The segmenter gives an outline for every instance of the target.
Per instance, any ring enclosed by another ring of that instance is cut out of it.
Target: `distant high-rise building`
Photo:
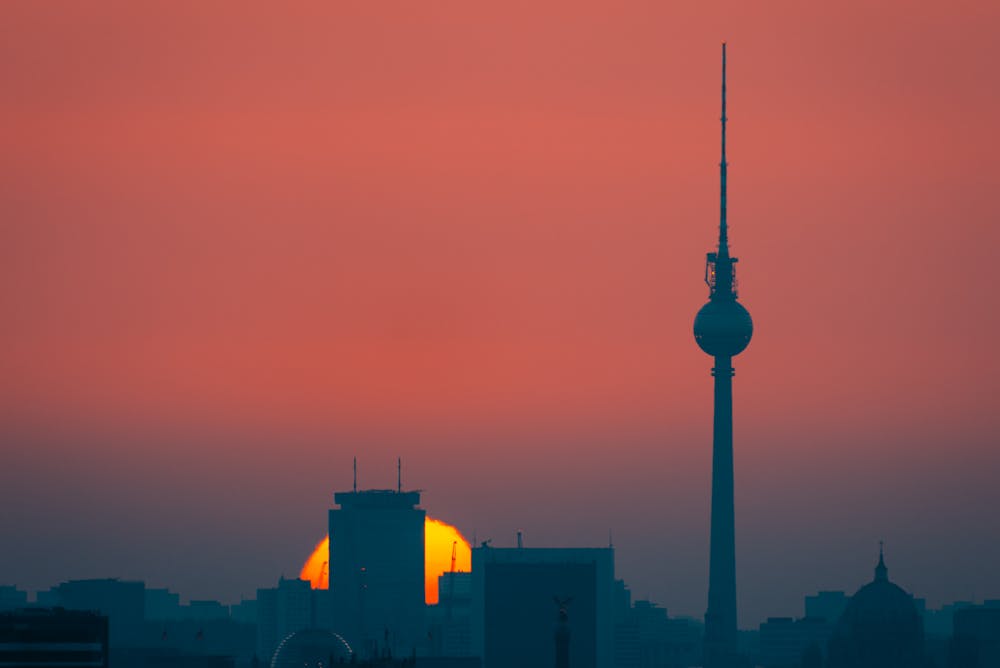
[[[671,666],[668,645],[669,625],[667,609],[647,600],[636,600],[633,613],[637,628],[641,668],[653,668],[659,666]]]
[[[699,311],[694,322],[694,336],[699,347],[714,358],[713,375],[715,379],[709,586],[707,611],[705,617],[704,660],[706,668],[721,668],[745,663],[738,656],[737,600],[736,594],[732,398],[732,357],[743,351],[750,342],[753,326],[749,313],[737,300],[736,258],[730,256],[728,241],[726,133],[726,45],[722,44],[722,145],[720,168],[720,221],[718,250],[707,255],[705,280],[710,290],[710,300]]]
[[[953,634],[950,650],[950,663],[953,668],[995,668],[1000,665],[1000,606],[974,606],[955,611],[953,619]]]
[[[950,638],[953,631],[953,616],[959,610],[975,606],[972,601],[955,601],[942,606],[940,609],[926,611],[924,615],[924,628],[926,634]]]
[[[667,609],[647,600],[636,600],[631,613],[638,631],[639,668],[684,668],[701,664],[704,627],[700,621],[685,617],[668,617]]]
[[[632,608],[631,592],[623,580],[617,579],[614,583],[613,608],[614,634],[613,638],[614,648],[614,660],[613,664],[615,668],[640,668],[640,648],[638,624]]]
[[[612,548],[503,548],[481,547],[473,549],[472,578],[472,654],[483,658],[483,668],[505,668],[509,666],[524,668],[551,668],[556,662],[555,637],[557,602],[567,603],[568,663],[575,668],[612,668],[614,656],[614,553]]]
[[[833,625],[824,618],[808,617],[796,620],[789,617],[770,617],[759,626],[759,643],[760,647],[758,664],[764,668],[799,668],[802,664],[805,656],[810,652],[819,651],[821,659]]]
[[[816,595],[805,596],[804,605],[805,617],[824,619],[832,625],[838,620],[846,607],[850,598],[842,591],[819,591]]]
[[[145,619],[150,620],[174,620],[182,618],[178,593],[172,592],[165,588],[145,588],[144,599]]]
[[[439,576],[439,603],[428,608],[428,622],[430,630],[430,651],[432,655],[445,656],[472,656],[471,639],[472,577],[471,572],[445,572]]]
[[[258,656],[266,660],[270,658],[281,641],[293,632],[316,628],[314,589],[312,590],[309,582],[304,580],[280,578],[277,588],[257,589],[257,603],[256,608]]]
[[[425,533],[425,511],[419,507],[420,493],[416,491],[403,491],[400,484],[396,490],[356,490],[336,493],[333,498],[340,507],[329,512],[330,557],[329,577],[335,629],[362,658],[388,650],[395,656],[408,656],[426,640],[424,567]]]
[[[140,581],[127,581],[114,579],[103,579],[72,580],[59,584],[47,592],[39,592],[39,604],[47,606],[57,606],[72,610],[97,611],[109,618],[109,642],[112,648],[134,646],[142,644],[145,618],[145,584]]]
[[[241,599],[240,603],[230,606],[230,616],[233,621],[244,623],[250,623],[256,625],[257,621],[257,614],[258,604],[256,599]]]
[[[0,586],[0,610],[7,610],[21,608],[27,606],[27,592],[19,589],[15,586],[11,585]]]

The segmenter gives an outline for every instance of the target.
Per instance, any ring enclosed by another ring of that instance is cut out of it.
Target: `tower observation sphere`
[[[744,350],[749,343],[753,332],[753,324],[749,313],[745,307],[734,299],[712,299],[699,310],[694,321],[694,334],[697,345],[706,353],[713,356],[735,356]]]

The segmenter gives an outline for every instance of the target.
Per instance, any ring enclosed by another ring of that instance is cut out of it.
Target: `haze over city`
[[[1000,97],[991,61],[1000,11],[996,3],[767,4],[567,3],[294,4],[241,3],[238,10],[195,3],[11,4],[3,9],[0,70],[0,484],[3,580],[37,591],[64,579],[120,576],[178,589],[187,597],[236,601],[283,573],[294,578],[326,530],[332,492],[351,489],[353,456],[362,487],[395,489],[399,456],[405,487],[423,489],[422,507],[472,539],[512,547],[518,530],[532,546],[615,546],[615,570],[638,595],[697,618],[705,613],[712,441],[712,362],[691,339],[693,315],[705,301],[704,256],[718,236],[718,47],[729,41],[729,237],[740,264],[741,299],[754,315],[754,341],[734,362],[736,550],[741,627],[800,610],[803,596],[824,588],[853,591],[869,578],[883,539],[894,579],[931,605],[1000,596],[998,393],[1000,319],[995,282]]]

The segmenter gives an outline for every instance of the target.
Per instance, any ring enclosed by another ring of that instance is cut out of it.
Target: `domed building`
[[[350,662],[353,651],[346,641],[339,635],[330,631],[318,629],[309,629],[291,633],[279,644],[271,660],[270,668],[328,668],[332,665],[343,664]]]
[[[923,641],[923,623],[911,595],[889,580],[881,547],[874,580],[860,588],[851,599],[836,625],[828,645],[829,668],[918,668],[925,665]]]

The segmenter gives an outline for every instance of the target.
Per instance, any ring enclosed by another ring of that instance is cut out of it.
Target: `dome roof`
[[[893,621],[906,622],[918,619],[919,615],[911,595],[888,579],[888,570],[884,562],[884,557],[880,548],[879,561],[875,569],[875,579],[858,590],[851,599],[841,619],[847,618],[853,623],[884,623]]]
[[[918,664],[923,650],[923,633],[922,620],[911,595],[889,580],[881,549],[879,561],[875,569],[875,579],[858,590],[851,599],[837,623],[830,641],[830,666],[876,666],[880,668],[910,667]]]
[[[859,589],[852,598],[843,615],[853,624],[869,624],[906,623],[919,621],[919,615],[911,596],[897,585],[887,581],[873,581]]]
[[[317,629],[309,629],[291,633],[278,645],[270,664],[270,668],[328,668],[332,662],[349,661],[353,652],[347,642],[340,636],[332,631]]]

